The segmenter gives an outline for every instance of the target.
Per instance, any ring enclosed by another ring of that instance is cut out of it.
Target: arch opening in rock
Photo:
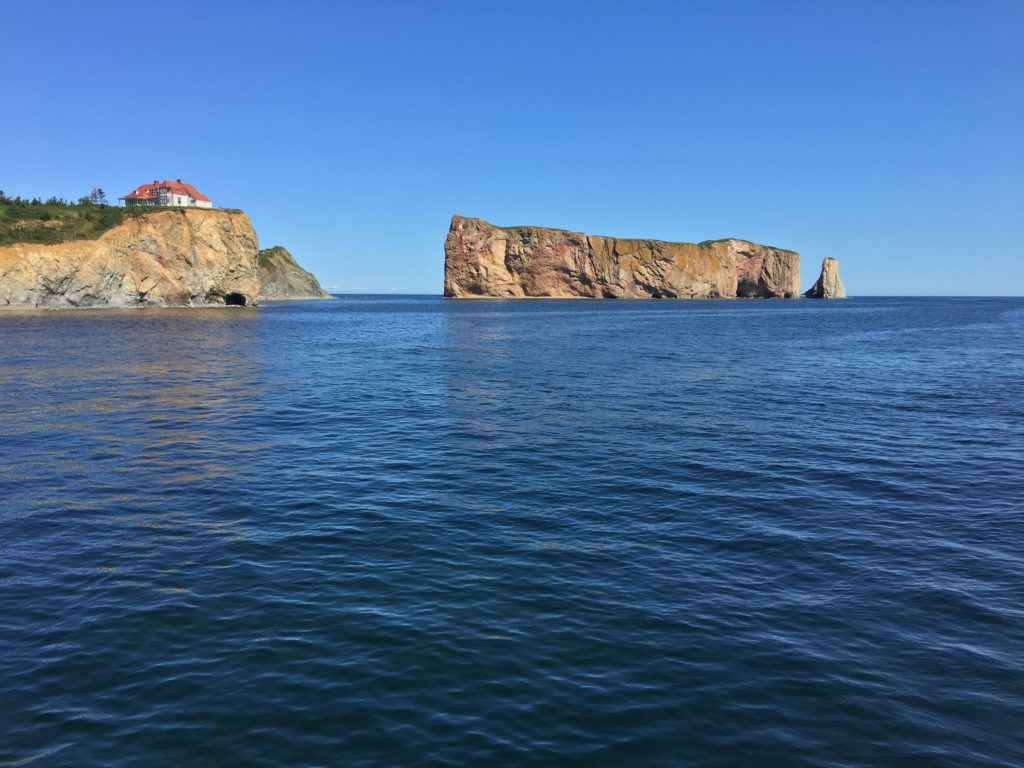
[[[224,304],[230,306],[246,306],[248,302],[245,295],[238,293],[229,293],[224,296]]]

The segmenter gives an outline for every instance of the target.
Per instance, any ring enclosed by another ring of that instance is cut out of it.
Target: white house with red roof
[[[161,183],[155,180],[151,183],[142,185],[127,195],[120,198],[126,206],[174,206],[212,208],[212,203],[210,199],[196,190],[191,184],[184,183],[179,179],[175,181],[166,180]]]

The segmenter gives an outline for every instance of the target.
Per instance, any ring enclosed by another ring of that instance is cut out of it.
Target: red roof
[[[209,198],[197,191],[192,185],[178,181],[165,180],[163,183],[155,182],[143,185],[121,199],[154,199],[158,197],[158,191],[166,189],[174,194],[190,196],[197,201],[210,202]]]

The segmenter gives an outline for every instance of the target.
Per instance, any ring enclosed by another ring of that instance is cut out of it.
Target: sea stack
[[[676,243],[654,240],[613,238],[539,227],[497,227],[481,219],[453,216],[445,245],[445,296],[455,298],[518,298],[535,297],[572,298],[799,298],[799,255],[794,252],[737,239],[727,239],[694,243]]]
[[[838,262],[835,258],[824,258],[822,265],[821,272],[818,279],[814,285],[803,294],[806,298],[840,299],[847,297],[843,284],[840,278]]]

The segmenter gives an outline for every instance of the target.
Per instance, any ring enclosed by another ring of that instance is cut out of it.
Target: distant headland
[[[282,246],[274,246],[258,252],[258,269],[261,281],[261,286],[258,297],[260,301],[323,299],[335,298],[323,289],[315,276],[300,266],[290,252]]]
[[[481,219],[456,216],[452,218],[445,246],[445,296],[455,298],[518,298],[539,297],[562,298],[800,298],[800,258],[797,252],[736,239],[726,239],[696,243],[676,243],[653,240],[612,238],[543,227],[498,227]],[[822,298],[837,298],[838,266],[834,259],[826,260],[835,280],[819,278],[817,285],[829,287],[808,291],[806,295]]]

